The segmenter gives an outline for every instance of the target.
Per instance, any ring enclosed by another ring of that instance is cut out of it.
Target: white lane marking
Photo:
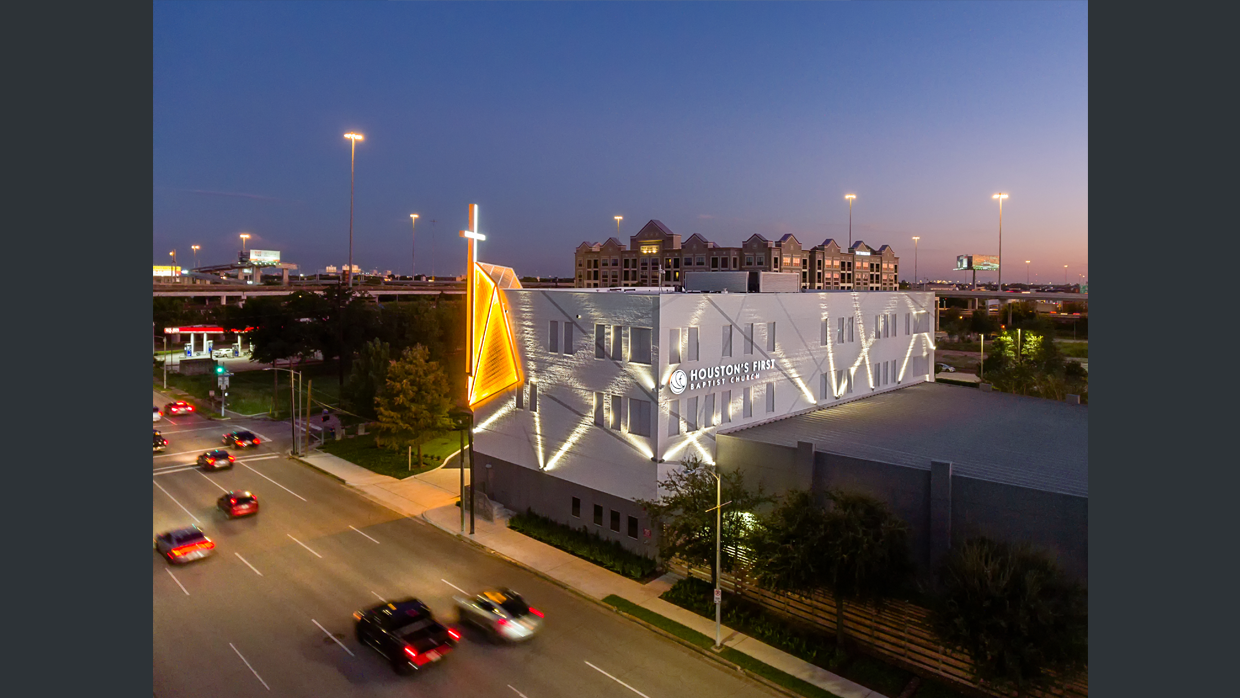
[[[376,543],[376,544],[380,544],[380,542],[361,531],[357,529],[350,524],[349,527],[360,534]]]
[[[469,595],[465,590],[458,587],[445,579],[441,579],[441,581],[464,594]]]
[[[308,500],[293,492],[279,483],[253,468],[244,462],[241,462],[243,466],[252,471],[288,492],[304,502]]]
[[[650,698],[641,692],[624,682],[589,662],[590,661],[584,661],[587,665],[635,693],[643,698]]]
[[[236,556],[252,570],[261,577],[263,576],[261,572],[257,570],[254,566],[244,559],[239,553],[235,553]]]
[[[508,687],[518,694],[517,695],[521,698],[528,698],[527,696],[511,685],[509,683]]]
[[[197,469],[197,464],[192,465],[178,466],[176,469],[164,470],[152,473],[155,477],[173,474]]]
[[[320,558],[322,558],[322,556],[291,535],[292,534],[285,534],[289,537],[303,547]]]
[[[311,621],[330,638],[351,656],[355,656],[342,642],[329,632],[320,624],[314,619]]]
[[[254,669],[235,646],[230,642],[229,644],[246,665],[267,690],[270,691],[270,687],[265,682],[262,678]]]
[[[265,454],[265,455],[249,457],[251,456],[244,457],[242,461],[253,461],[264,460],[281,457],[281,454]]]
[[[182,452],[172,453],[162,453],[158,455],[154,455],[153,458],[159,458],[177,456],[185,455],[190,454],[199,454],[211,449],[201,449]]]
[[[217,483],[211,478],[206,476],[205,474],[198,470],[198,474],[211,483],[226,493],[230,492],[225,488]]]
[[[194,521],[200,523],[200,520],[187,509],[174,497],[155,481],[153,479],[153,484],[166,494],[173,501],[188,514],[192,517]]]
[[[381,602],[386,603],[386,599],[376,593],[372,591],[369,593],[371,593],[378,598]]]
[[[168,573],[187,596],[190,595],[189,593],[180,581],[176,579],[176,578],[169,569],[165,568]]]
[[[273,440],[266,436],[256,431],[251,429],[250,431],[261,438],[265,442],[270,442]]]
[[[197,460],[188,462],[173,464],[155,467],[153,467],[153,473],[157,474],[162,472],[185,467],[192,467],[197,465]]]

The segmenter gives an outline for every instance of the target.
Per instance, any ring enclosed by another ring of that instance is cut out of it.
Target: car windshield
[[[234,438],[244,440],[249,440],[254,438],[254,435],[250,432],[246,431],[234,432]]]

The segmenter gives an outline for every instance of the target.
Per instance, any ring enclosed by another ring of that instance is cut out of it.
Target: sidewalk
[[[645,585],[618,575],[558,549],[508,529],[505,521],[488,522],[476,517],[474,535],[461,532],[461,511],[455,504],[459,494],[459,473],[454,469],[441,468],[402,480],[377,474],[330,454],[316,452],[300,459],[335,477],[377,502],[407,516],[419,516],[444,531],[472,541],[595,599],[602,599],[613,594],[713,638],[715,634],[714,622],[658,598],[675,583],[677,577],[670,573]],[[721,631],[724,645],[843,698],[886,698],[882,694],[845,679],[724,626]]]

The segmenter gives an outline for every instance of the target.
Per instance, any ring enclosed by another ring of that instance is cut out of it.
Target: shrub
[[[585,528],[575,529],[527,510],[508,519],[509,528],[582,558],[629,578],[640,580],[650,577],[657,570],[657,564],[653,559],[630,552],[617,542],[607,540]]]

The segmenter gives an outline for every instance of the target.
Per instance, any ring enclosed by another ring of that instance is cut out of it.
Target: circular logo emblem
[[[670,377],[669,385],[672,392],[678,395],[684,392],[687,386],[687,376],[683,370],[676,370]]]

